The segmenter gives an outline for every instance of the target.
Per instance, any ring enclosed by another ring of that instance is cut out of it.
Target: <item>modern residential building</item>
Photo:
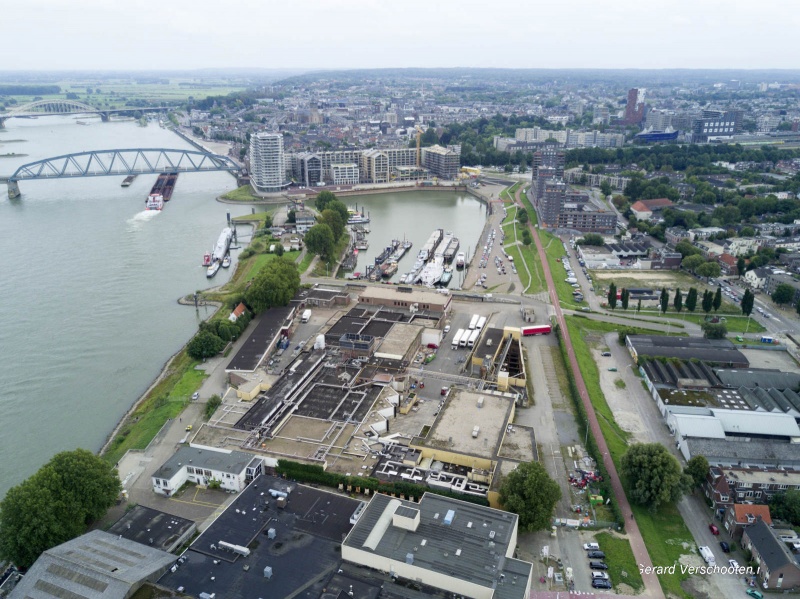
[[[800,587],[800,563],[797,555],[792,551],[784,538],[779,537],[780,531],[772,528],[762,520],[758,520],[745,529],[742,538],[742,547],[751,552],[752,556],[758,567],[757,575],[759,582],[764,588],[787,591]],[[794,541],[800,541],[794,531],[786,530],[787,535]]]
[[[607,234],[612,234],[616,233],[617,217],[615,213],[608,211],[603,211],[597,210],[591,203],[565,203],[558,214],[555,226],[562,229],[569,229],[584,232],[597,232]]]
[[[360,159],[360,173],[364,180],[371,183],[385,183],[389,182],[390,178],[387,153],[376,149],[368,150],[362,153]]]
[[[693,141],[703,143],[719,137],[730,137],[741,132],[741,128],[743,117],[743,110],[704,110],[700,119],[696,120],[693,124]]]
[[[312,187],[323,181],[322,170],[322,163],[319,156],[310,152],[303,152],[292,156],[291,159],[293,175],[299,184],[305,187]]]
[[[250,160],[251,182],[257,191],[270,193],[279,192],[288,187],[289,183],[285,175],[286,168],[284,154],[283,135],[279,133],[258,132],[252,135],[250,141]]]
[[[640,125],[644,119],[645,113],[645,104],[646,90],[643,88],[633,88],[628,91],[627,98],[627,103],[623,120],[623,124],[634,125]]]
[[[451,147],[446,148],[439,145],[422,148],[422,161],[421,166],[427,169],[440,178],[450,180],[456,179],[460,170],[460,145],[457,152]]]
[[[549,227],[556,227],[558,222],[558,217],[565,203],[565,198],[567,190],[567,186],[563,179],[557,178],[553,178],[545,181],[541,184],[541,195],[536,198],[537,202],[537,206],[542,226]]]
[[[764,288],[765,293],[772,295],[779,285],[786,284],[793,288],[794,292],[790,305],[795,306],[800,300],[800,282],[784,271],[775,271],[769,273],[766,277]]]
[[[343,561],[390,573],[399,580],[411,581],[461,596],[476,599],[526,599],[531,591],[532,564],[514,558],[517,539],[518,515],[426,492],[418,503],[393,498],[383,494],[375,494],[341,545],[341,553]]]
[[[564,176],[565,180],[570,184],[587,185],[593,187],[599,187],[603,181],[607,181],[611,186],[613,190],[623,191],[630,181],[630,177],[624,177],[613,175],[597,174],[584,172],[581,168],[573,168],[565,171]]]
[[[223,491],[241,492],[252,479],[263,471],[263,462],[261,458],[245,452],[206,448],[204,449],[183,445],[152,475],[153,491],[157,494],[169,497],[183,485],[188,482],[200,485],[208,485],[213,482],[218,482]]]
[[[334,185],[355,185],[359,183],[359,168],[357,163],[336,163],[331,165],[330,169],[331,175],[331,179]]]

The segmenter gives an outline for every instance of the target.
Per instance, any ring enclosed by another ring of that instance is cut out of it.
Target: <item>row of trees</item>
[[[113,466],[84,448],[57,454],[26,481],[10,489],[0,505],[0,560],[7,560],[22,568],[29,568],[42,552],[85,533],[89,525],[104,516],[109,507],[115,503],[121,490],[121,486],[118,474]]]
[[[198,333],[193,337],[187,345],[187,352],[192,358],[200,360],[215,356],[224,349],[229,342],[238,338],[245,329],[251,320],[250,312],[245,312],[234,322],[221,318],[201,322]]]
[[[671,303],[676,312],[680,313],[684,308],[690,312],[695,312],[698,301],[698,290],[692,286],[684,296],[680,288],[676,289]],[[629,290],[625,288],[618,292],[616,284],[612,282],[609,287],[607,298],[609,307],[614,310],[619,302],[624,311],[628,309],[630,296]],[[716,292],[705,290],[700,304],[703,311],[707,314],[712,310],[718,311],[722,303],[722,290],[719,286]],[[670,305],[670,293],[666,288],[662,288],[659,299],[659,308],[662,313],[666,313]],[[641,309],[641,299],[637,307],[637,311]],[[752,310],[752,302],[749,309]]]

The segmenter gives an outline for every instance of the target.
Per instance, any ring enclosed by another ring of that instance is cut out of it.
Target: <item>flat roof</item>
[[[184,445],[178,448],[174,454],[160,467],[151,475],[156,478],[170,479],[184,466],[190,466],[218,471],[232,474],[238,474],[242,473],[255,455],[239,451],[217,450],[203,449]]]
[[[745,367],[750,363],[745,355],[731,342],[727,340],[714,340],[697,337],[674,337],[654,335],[629,335],[627,339],[638,355],[654,357],[671,357],[686,360],[696,359],[719,364],[728,364],[739,367]]]
[[[269,346],[275,339],[290,317],[295,308],[291,307],[278,307],[269,309],[261,315],[254,329],[228,364],[225,370],[252,372],[257,368]]]
[[[433,448],[490,459],[497,455],[511,412],[513,399],[499,395],[468,391],[456,388],[444,405],[425,438],[417,437],[412,442],[429,448]],[[477,437],[472,437],[475,426],[479,427]],[[481,399],[483,405],[477,407]]]
[[[779,466],[793,466],[800,465],[800,455],[797,450],[797,445],[792,443],[775,441],[768,441],[751,442],[747,440],[696,438],[686,439],[686,445],[691,456],[698,455],[703,455],[712,463],[726,463],[757,464],[767,463]]]
[[[402,358],[409,350],[414,343],[419,337],[423,328],[423,325],[400,323],[395,323],[389,332],[385,335],[384,339],[376,353],[391,355],[397,355]]]
[[[414,288],[391,286],[368,286],[360,295],[359,297],[382,300],[404,301],[414,303],[425,303],[440,306],[445,306],[450,302],[452,295],[448,294]],[[411,292],[401,291],[404,289],[411,289]]]
[[[169,514],[141,505],[136,505],[132,510],[128,511],[116,522],[109,528],[107,532],[142,544],[169,552],[177,540],[195,527],[195,523],[190,520]]]
[[[480,342],[474,352],[474,356],[482,359],[487,355],[494,357],[502,340],[504,332],[502,329],[494,328],[485,328],[481,334]]]
[[[341,495],[297,484],[290,489],[285,480],[263,475],[252,482],[192,545],[184,555],[188,559],[174,573],[169,571],[158,581],[160,585],[173,589],[184,587],[185,593],[197,597],[201,592],[214,593],[227,599],[251,599],[255,597],[290,597],[306,591],[313,597],[320,597],[331,572],[336,572],[341,562],[339,545],[352,526],[349,521],[361,501]],[[211,551],[210,546],[225,537],[242,541],[238,544],[251,548],[247,558],[224,550]],[[285,509],[277,508],[277,500],[270,495],[270,488],[289,493]],[[272,579],[264,577],[264,566],[272,567]],[[269,538],[269,529],[275,529],[275,538]]]
[[[486,587],[499,586],[507,571],[520,579],[513,586],[517,593],[508,596],[523,597],[532,565],[506,556],[513,553],[515,547],[509,547],[517,527],[518,515],[426,492],[418,504],[380,494],[374,496],[345,541],[343,545],[405,563],[408,555],[412,555],[414,565],[426,570]],[[392,525],[392,517],[398,508],[409,507],[420,511],[420,522],[415,532]]]

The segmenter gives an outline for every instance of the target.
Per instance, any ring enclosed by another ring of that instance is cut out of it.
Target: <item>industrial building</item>
[[[342,560],[387,573],[394,578],[411,581],[443,591],[476,599],[526,599],[531,592],[532,564],[513,558],[517,539],[518,515],[426,493],[418,504],[382,495],[375,495],[342,544]]]
[[[749,365],[749,361],[733,343],[727,339],[717,340],[695,337],[674,337],[655,335],[627,335],[626,340],[626,345],[635,362],[639,356],[673,358],[688,360],[694,359],[732,368],[744,368]]]
[[[10,599],[55,598],[86,599],[129,598],[146,582],[154,582],[175,562],[175,556],[160,550],[136,542],[123,537],[98,530],[94,530],[45,551],[36,561],[10,594]]]
[[[141,505],[136,505],[126,513],[107,530],[108,533],[117,536],[170,553],[179,548],[191,538],[197,530],[195,522]]]
[[[161,466],[152,474],[153,490],[156,494],[170,497],[187,482],[207,487],[212,482],[219,483],[221,489],[228,491],[239,492],[256,476],[262,472],[263,461],[251,454],[232,450],[192,447],[183,445]]]
[[[440,316],[446,315],[450,309],[452,302],[452,297],[451,293],[423,290],[411,287],[395,286],[369,286],[359,295],[358,303],[376,306],[383,306],[391,308],[405,308],[411,311],[423,311]]]

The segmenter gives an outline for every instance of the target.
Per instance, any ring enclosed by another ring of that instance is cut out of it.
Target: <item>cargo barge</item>
[[[444,252],[444,259],[445,263],[449,264],[453,261],[460,246],[459,238],[453,236]]]
[[[126,177],[125,178],[120,185],[123,187],[129,187],[133,182],[136,179],[137,175],[130,175]]]
[[[159,210],[163,209],[164,204],[170,200],[173,193],[175,184],[178,176],[178,172],[166,172],[159,175],[148,196],[145,201],[147,210]]]

